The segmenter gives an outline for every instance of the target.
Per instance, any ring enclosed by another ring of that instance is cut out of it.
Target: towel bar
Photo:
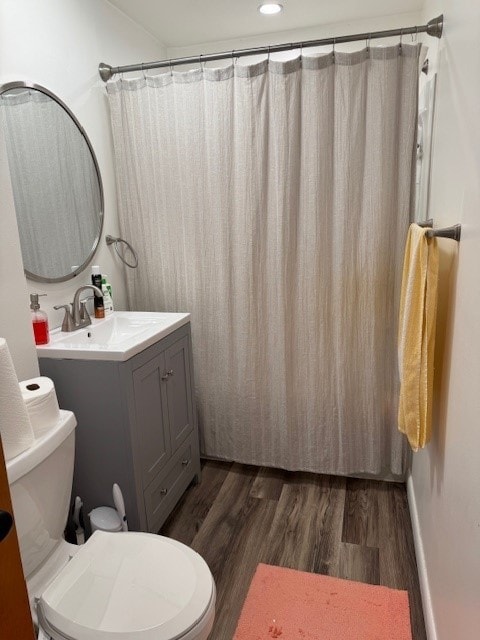
[[[460,241],[461,233],[461,224],[456,224],[450,227],[437,229],[430,228],[426,233],[427,238],[438,237],[452,239],[456,241]],[[417,223],[419,227],[428,228],[433,227],[433,220],[431,217],[430,219]]]
[[[430,238],[435,237],[447,238],[452,239],[456,241],[460,241],[461,233],[461,224],[456,224],[450,227],[438,229],[430,229],[426,232],[426,236]]]
[[[417,221],[418,226],[423,227],[421,228],[433,227],[433,218],[430,218],[424,221],[418,222]]]

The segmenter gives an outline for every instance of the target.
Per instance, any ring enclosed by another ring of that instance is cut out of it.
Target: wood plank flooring
[[[203,464],[201,484],[190,486],[160,532],[190,546],[203,556],[212,571],[217,587],[217,609],[215,625],[209,640],[231,640],[256,566],[260,562],[407,590],[409,595],[413,640],[426,640],[411,526],[405,486],[400,484],[291,472],[236,464],[208,461]]]

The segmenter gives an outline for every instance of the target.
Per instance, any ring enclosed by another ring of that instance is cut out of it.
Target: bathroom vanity
[[[84,503],[84,515],[100,505],[113,506],[112,485],[117,482],[123,491],[129,528],[157,533],[191,481],[200,477],[199,442],[193,399],[193,371],[189,314],[115,313],[115,317],[94,324],[89,328],[69,334],[52,332],[51,344],[37,349],[41,373],[54,381],[60,406],[75,413],[77,420],[73,497],[79,495]],[[159,320],[156,332],[151,328],[154,319]]]

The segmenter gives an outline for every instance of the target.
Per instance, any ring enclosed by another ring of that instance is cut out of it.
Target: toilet
[[[39,629],[39,638],[64,640],[206,640],[213,626],[216,592],[214,580],[206,563],[196,552],[175,540],[152,534],[137,532],[113,533],[97,531],[81,546],[69,544],[62,538],[70,503],[73,474],[76,418],[70,411],[61,411],[61,419],[29,449],[6,463],[23,568],[27,583],[33,618]]]

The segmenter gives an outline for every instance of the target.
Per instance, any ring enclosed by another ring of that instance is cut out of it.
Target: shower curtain
[[[204,455],[252,464],[325,473],[400,478],[405,474],[407,452],[396,428],[398,386],[396,356],[397,313],[403,248],[412,207],[419,44],[297,58],[286,62],[268,60],[247,66],[239,63],[220,69],[202,68],[128,80],[121,78],[108,83],[116,163],[119,212],[122,232],[139,251],[139,268],[128,273],[128,300],[133,310],[191,311],[197,407]]]

